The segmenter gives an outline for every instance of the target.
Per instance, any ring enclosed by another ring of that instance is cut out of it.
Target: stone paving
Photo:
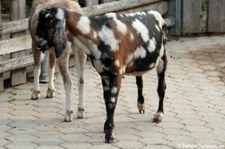
[[[161,124],[156,124],[152,123],[153,114],[155,113],[158,105],[158,99],[156,90],[157,86],[157,78],[154,70],[144,75],[144,93],[146,100],[146,110],[145,114],[139,114],[136,106],[137,98],[135,78],[131,76],[124,77],[115,115],[116,133],[116,141],[112,144],[105,144],[104,139],[103,126],[105,118],[105,108],[102,96],[102,87],[100,83],[100,78],[89,63],[86,65],[85,74],[85,119],[76,119],[69,123],[63,122],[65,102],[64,97],[64,91],[61,76],[57,73],[55,81],[56,87],[56,96],[52,99],[45,99],[45,93],[47,88],[47,84],[41,84],[41,99],[36,101],[30,101],[32,82],[22,85],[7,89],[4,93],[0,93],[0,149],[29,149],[33,148],[38,149],[61,149],[65,148],[112,149],[124,148],[127,149],[146,149],[199,148],[205,149],[210,148],[225,148],[225,35],[221,36],[182,38],[168,42],[167,47],[169,64],[166,76],[167,83],[167,87],[165,102],[165,116]],[[72,88],[76,88],[76,70],[71,67],[71,72],[74,84]],[[74,109],[77,109],[77,100],[78,92],[74,89]]]

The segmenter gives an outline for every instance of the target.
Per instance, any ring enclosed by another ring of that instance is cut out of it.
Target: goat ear
[[[62,55],[63,51],[66,47],[67,41],[67,37],[65,31],[65,20],[61,20],[56,23],[56,28],[53,38],[53,42],[55,50],[56,58],[58,58]]]

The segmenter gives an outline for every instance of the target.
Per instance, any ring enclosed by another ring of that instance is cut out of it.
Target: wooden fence
[[[30,36],[27,31],[28,27],[28,19],[26,18],[23,19],[19,18],[20,20],[13,21],[4,23],[0,22],[0,36],[5,37],[0,42],[0,91],[4,91],[5,86],[12,86],[24,83],[26,83],[27,79],[28,67],[32,69],[33,63],[31,48],[31,40]],[[103,14],[109,12],[128,12],[126,13],[133,12],[143,10],[148,10],[150,9],[158,11],[163,15],[168,11],[169,1],[165,0],[116,0],[102,0],[100,5],[98,0],[86,0],[85,5],[89,7],[83,7],[83,12],[87,15],[98,15]],[[13,9],[17,11],[12,13],[18,13],[24,11],[20,5],[19,9]],[[16,1],[18,5],[20,2],[26,0],[13,0],[16,4]],[[20,32],[25,32],[25,35],[18,34]],[[17,7],[17,5],[13,5],[10,7]],[[9,80],[9,83],[5,80]],[[1,13],[0,16],[1,19]]]
[[[200,0],[179,0],[177,1],[181,1],[179,6],[177,6],[182,8],[181,12],[179,13],[181,20],[181,30],[180,34],[184,35],[187,34],[211,33],[224,33],[225,31],[225,0],[208,0],[207,5],[207,7],[205,13],[202,9],[202,1]]]

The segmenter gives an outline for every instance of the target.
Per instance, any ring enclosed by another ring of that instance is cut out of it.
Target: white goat
[[[105,135],[105,142],[110,143],[114,141],[115,137],[114,113],[121,84],[123,74],[131,74],[137,76],[136,79],[138,90],[138,108],[140,112],[144,111],[144,99],[142,91],[143,89],[142,75],[146,72],[156,67],[158,76],[158,88],[159,104],[158,109],[153,118],[154,122],[159,122],[162,120],[164,113],[163,105],[166,87],[165,78],[165,73],[167,65],[166,48],[165,50],[166,36],[165,38],[166,26],[165,21],[159,13],[155,11],[146,11],[129,14],[125,14],[109,13],[102,16],[85,16],[69,10],[60,8],[54,8],[41,11],[37,28],[38,32],[37,33],[38,38],[44,39],[48,46],[50,47],[54,46],[59,55],[64,51],[64,46],[67,40],[66,41],[65,26],[73,36],[69,37],[75,42],[77,46],[83,50],[87,54],[96,70],[101,76],[104,93],[104,97],[107,115],[104,127]],[[40,45],[38,46],[45,48],[44,46]]]
[[[84,66],[86,62],[86,55],[78,49],[72,40],[70,44],[68,41],[65,45],[66,49],[63,52],[61,57],[57,61],[64,83],[66,103],[65,117],[64,120],[67,121],[71,121],[73,118],[73,112],[71,96],[71,81],[68,69],[68,60],[71,53],[71,46],[73,52],[74,52],[78,74],[78,83],[79,97],[78,114],[78,118],[83,118],[84,107],[83,106],[83,89],[84,81],[83,76]],[[83,13],[78,3],[74,2],[71,0],[34,0],[33,2],[29,19],[29,29],[32,39],[32,46],[34,62],[35,66],[34,73],[34,84],[33,91],[31,97],[32,100],[36,100],[40,98],[40,92],[39,79],[40,73],[41,55],[41,51],[44,52],[43,48],[37,47],[36,38],[36,30],[39,16],[39,12],[43,9],[55,7],[61,7],[65,8],[70,9],[79,13]],[[48,98],[52,98],[54,94],[55,90],[54,83],[54,76],[55,68],[57,53],[54,49],[55,48],[45,47],[45,51],[47,48],[49,52],[49,81],[48,88],[46,96]],[[46,46],[45,40],[39,40],[39,45]]]

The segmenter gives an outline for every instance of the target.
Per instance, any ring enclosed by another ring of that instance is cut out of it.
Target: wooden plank
[[[208,3],[209,7],[208,5],[208,13],[207,28],[207,32],[212,32],[216,33],[215,32],[219,33],[221,32],[225,32],[225,0],[209,0]]]
[[[0,41],[0,55],[2,55],[6,54],[20,51],[28,49],[31,49],[31,39],[30,35],[27,35],[27,36],[15,38],[7,40],[4,40]]]
[[[10,19],[11,21],[18,20],[26,18],[26,0],[11,0],[10,3]],[[10,35],[12,36],[10,37],[18,37],[22,35],[24,35],[24,33],[14,33]]]
[[[27,55],[22,57],[21,57],[8,60],[0,62],[0,74],[7,71],[21,69],[19,68],[24,68],[28,66],[30,66],[34,64],[33,60],[33,56],[31,55]]]
[[[83,8],[83,10],[84,14],[89,15],[99,15],[104,14],[108,12],[117,12],[130,9],[137,7],[141,7],[146,5],[156,3],[154,2],[164,1],[162,0],[131,0],[120,0],[122,1],[117,1],[109,3],[105,3],[100,5],[87,7]]]
[[[26,83],[26,68],[21,68],[23,69],[19,69],[17,70],[11,71],[11,85],[13,86],[22,84]]]
[[[200,25],[201,15],[201,0],[183,0],[182,21],[182,34],[196,33],[200,33],[201,31]]]
[[[102,4],[103,3],[113,2],[117,0],[102,0]]]
[[[153,10],[157,11],[161,14],[165,14],[168,10],[168,2],[166,1],[159,1],[161,2],[150,4],[148,4],[140,7],[136,7],[132,9],[124,10],[126,11],[122,10],[124,11],[118,11],[121,13],[127,13],[136,12],[144,10]]]
[[[14,33],[22,31],[24,31],[28,30],[28,18],[24,19],[23,19],[9,22],[5,23],[2,24],[2,28],[0,28],[0,35],[8,34],[10,33]]]
[[[13,20],[17,20],[26,18],[26,1],[24,0],[10,0],[10,19]]]
[[[98,5],[98,0],[85,0],[85,3],[87,7],[91,6]]]

